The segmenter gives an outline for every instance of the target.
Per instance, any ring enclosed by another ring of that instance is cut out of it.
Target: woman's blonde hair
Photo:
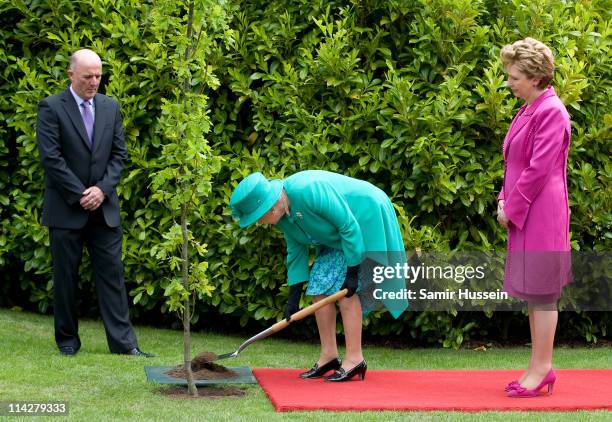
[[[539,78],[540,82],[537,87],[542,89],[546,87],[553,78],[554,68],[554,58],[550,48],[543,43],[530,37],[517,41],[512,44],[504,46],[501,51],[501,59],[505,67],[508,66],[516,65],[519,70],[530,78]]]

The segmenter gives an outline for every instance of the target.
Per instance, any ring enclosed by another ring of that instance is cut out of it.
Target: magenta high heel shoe
[[[556,380],[556,374],[552,368],[547,375],[543,379],[537,387],[531,390],[525,388],[520,385],[516,386],[512,389],[508,391],[507,396],[515,398],[527,398],[539,396],[539,392],[543,387],[548,386],[548,394],[552,396],[554,384]]]
[[[506,388],[505,386],[505,391],[507,392],[520,386],[520,384],[518,380],[514,380],[507,384]]]

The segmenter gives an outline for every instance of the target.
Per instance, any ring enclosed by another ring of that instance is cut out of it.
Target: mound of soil
[[[217,355],[211,352],[207,352],[205,351],[196,356],[191,363],[191,367],[194,379],[201,380],[207,380],[233,378],[240,376],[237,372],[227,368],[227,367],[211,362],[213,360],[217,359]],[[186,373],[184,365],[180,364],[166,372],[166,374],[175,378],[186,379]]]
[[[204,351],[199,354],[192,360],[192,365],[194,361],[204,363],[208,362],[212,362],[218,359],[218,355],[212,352]]]

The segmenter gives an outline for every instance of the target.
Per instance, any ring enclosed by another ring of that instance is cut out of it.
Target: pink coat
[[[512,295],[528,300],[545,301],[558,296],[562,286],[569,282],[569,211],[566,170],[571,131],[569,114],[551,86],[530,105],[523,105],[513,120],[503,144],[505,167],[504,181],[498,200],[505,200],[504,212],[510,221],[508,232],[508,252],[504,288]]]

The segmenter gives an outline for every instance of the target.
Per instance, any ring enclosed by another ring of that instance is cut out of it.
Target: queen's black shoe
[[[320,366],[316,363],[311,369],[300,374],[299,377],[304,379],[311,378],[319,378],[329,371],[339,369],[341,366],[341,361],[339,358],[335,358],[325,364]]]
[[[354,367],[348,370],[341,368],[337,369],[332,375],[325,377],[325,381],[336,382],[340,382],[347,381],[358,375],[360,376],[361,380],[364,380],[367,369],[367,364],[365,360],[364,360],[358,364]]]

